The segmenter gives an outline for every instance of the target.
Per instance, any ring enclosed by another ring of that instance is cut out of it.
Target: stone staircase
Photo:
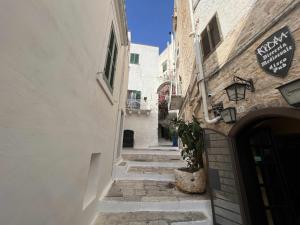
[[[180,156],[180,152],[173,149],[162,148],[162,149],[157,148],[155,149],[145,149],[123,150],[122,155],[122,161],[115,166],[114,173],[114,181],[110,189],[104,198],[99,203],[98,207],[99,211],[99,215],[95,225],[212,225],[211,216],[210,202],[208,194],[189,194],[183,193],[177,190],[174,184],[174,169],[185,165]]]

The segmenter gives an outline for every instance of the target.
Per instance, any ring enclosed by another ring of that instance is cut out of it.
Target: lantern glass
[[[236,120],[236,109],[234,107],[230,107],[225,109],[221,112],[221,116],[225,123],[234,123]]]
[[[279,87],[278,88],[282,95],[289,105],[296,107],[300,107],[300,79],[293,81],[289,83],[283,85]]]
[[[236,83],[237,101],[244,99],[245,99],[246,85],[247,84]]]
[[[234,83],[232,84],[226,88],[225,89],[227,93],[228,97],[230,101],[238,101],[244,99],[245,99],[246,85],[247,84],[239,83]]]

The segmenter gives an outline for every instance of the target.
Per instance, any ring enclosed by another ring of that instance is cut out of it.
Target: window
[[[215,50],[217,46],[221,41],[221,37],[219,29],[217,16],[215,15],[211,20],[207,26],[201,34],[201,42],[203,55],[204,59],[205,59]]]
[[[133,53],[131,53],[130,56],[130,63],[133,64],[139,64],[139,54]]]
[[[111,91],[113,89],[114,79],[116,66],[116,62],[118,53],[118,50],[117,43],[115,35],[114,29],[112,26],[111,30],[108,48],[107,49],[106,61],[104,71],[104,77]]]
[[[141,91],[133,90],[128,90],[127,97],[127,108],[138,109],[140,109],[141,99]]]
[[[167,71],[167,61],[164,61],[162,65],[163,72]]]

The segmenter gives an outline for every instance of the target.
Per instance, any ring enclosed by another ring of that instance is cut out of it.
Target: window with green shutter
[[[139,64],[139,54],[133,53],[131,53],[130,56],[130,63],[133,64]]]
[[[112,27],[111,29],[109,43],[107,48],[106,61],[104,71],[104,79],[108,85],[110,90],[112,91],[113,89],[114,80],[115,74],[117,57],[118,53],[118,49],[117,42],[113,26]]]

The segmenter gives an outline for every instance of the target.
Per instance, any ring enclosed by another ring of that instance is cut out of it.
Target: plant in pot
[[[178,131],[178,135],[181,140],[183,146],[181,152],[182,157],[187,163],[187,167],[183,168],[179,168],[175,170],[175,180],[177,188],[185,192],[192,193],[201,193],[205,192],[206,184],[206,175],[204,169],[203,159],[204,141],[203,129],[201,127],[199,123],[194,116],[192,122],[185,122],[181,119],[177,119],[172,120],[172,124],[177,127]]]

